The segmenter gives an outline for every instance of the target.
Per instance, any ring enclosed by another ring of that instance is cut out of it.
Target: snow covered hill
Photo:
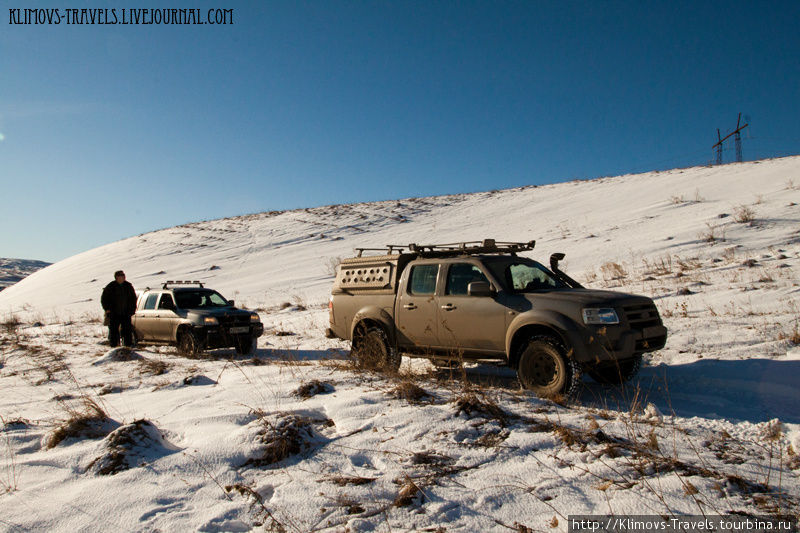
[[[30,274],[51,264],[43,261],[6,258],[0,258],[0,291],[7,287],[16,283]]]
[[[415,242],[452,242],[490,237],[499,240],[538,240],[535,256],[545,259],[554,251],[566,252],[568,269],[579,276],[601,275],[600,266],[611,261],[642,271],[644,260],[652,262],[671,257],[719,258],[726,249],[735,248],[736,257],[757,259],[771,250],[786,249],[790,257],[799,240],[797,203],[800,195],[800,157],[711,167],[702,167],[481,193],[333,206],[282,212],[271,212],[189,224],[133,237],[73,256],[38,272],[0,295],[0,313],[28,308],[61,315],[97,311],[100,288],[122,267],[135,287],[153,286],[168,279],[200,279],[254,307],[268,307],[297,295],[310,303],[326,302],[332,278],[331,262],[352,254],[353,248]],[[737,222],[739,209],[752,210],[754,221]],[[772,266],[767,262],[755,271]]]
[[[692,168],[490,192],[323,207],[199,222],[131,237],[52,264],[0,293],[0,413],[3,423],[0,458],[0,523],[11,529],[83,529],[243,531],[258,527],[284,531],[365,530],[566,531],[567,515],[585,513],[798,515],[799,510],[800,380],[800,156],[722,166]],[[485,239],[538,242],[531,256],[545,262],[552,252],[566,252],[565,270],[587,285],[653,296],[671,333],[666,348],[648,357],[639,379],[627,387],[600,386],[587,378],[577,403],[563,406],[521,392],[511,370],[471,365],[462,373],[436,372],[427,361],[405,359],[399,378],[355,372],[347,363],[347,344],[323,338],[334,265],[358,247],[416,243],[442,243]],[[104,347],[99,302],[100,291],[119,268],[138,289],[176,279],[200,280],[259,313],[268,328],[253,359],[222,350],[202,360],[181,358],[169,347],[142,347],[128,357]]]

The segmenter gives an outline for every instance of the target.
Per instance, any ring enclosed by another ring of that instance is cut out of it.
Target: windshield
[[[225,298],[215,291],[199,289],[201,290],[189,290],[175,291],[176,304],[178,308],[187,309],[214,308],[219,307],[224,307],[229,305]]]
[[[516,260],[512,261],[493,262],[488,265],[495,277],[502,281],[508,290],[515,292],[530,292],[540,290],[547,290],[567,288],[566,284],[560,280],[548,269],[535,261]]]

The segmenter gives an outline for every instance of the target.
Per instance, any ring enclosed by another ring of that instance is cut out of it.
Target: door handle
[[[449,311],[456,309],[456,308],[453,304],[448,303],[448,304],[443,305],[440,307],[444,310]]]
[[[414,304],[412,303],[408,303],[403,305],[404,309],[411,310],[415,309],[418,307]]]

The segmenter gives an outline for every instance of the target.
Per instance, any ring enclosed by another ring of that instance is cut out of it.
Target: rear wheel
[[[203,350],[203,346],[196,334],[191,331],[187,330],[181,333],[178,339],[178,350],[182,355],[189,356],[198,356]]]
[[[642,355],[638,354],[634,358],[621,361],[614,361],[613,363],[593,368],[588,372],[591,377],[600,384],[621,384],[631,380],[638,372],[641,366],[642,360]]]
[[[529,340],[520,356],[517,372],[520,381],[524,387],[545,398],[553,398],[559,396],[571,397],[576,393],[580,379],[580,370],[577,364],[570,358],[565,355],[565,350],[555,339],[545,336],[535,336]]]
[[[370,327],[354,339],[353,347],[351,353],[357,366],[364,369],[393,372],[399,369],[402,357],[391,344],[384,330],[379,327]]]

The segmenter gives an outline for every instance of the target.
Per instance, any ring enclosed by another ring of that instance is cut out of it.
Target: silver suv
[[[188,355],[197,355],[207,349],[234,347],[239,354],[249,354],[253,352],[257,338],[263,334],[263,325],[258,314],[251,311],[235,308],[233,300],[228,300],[214,290],[206,288],[199,281],[168,281],[159,289],[146,289],[138,295],[137,308],[132,320],[136,343],[146,343],[176,345],[181,353]]]

